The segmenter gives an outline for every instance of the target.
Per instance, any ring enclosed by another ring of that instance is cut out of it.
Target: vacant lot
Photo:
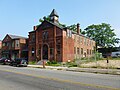
[[[103,68],[107,68],[109,65],[109,68],[120,68],[120,60],[109,60],[109,63],[107,63],[107,60],[99,60],[101,61],[92,62],[81,64],[81,67],[94,67]]]

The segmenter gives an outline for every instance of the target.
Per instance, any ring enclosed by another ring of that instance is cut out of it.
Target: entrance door
[[[44,60],[48,60],[48,47],[45,43],[45,45],[43,45],[43,50],[42,53],[43,51],[42,56]]]

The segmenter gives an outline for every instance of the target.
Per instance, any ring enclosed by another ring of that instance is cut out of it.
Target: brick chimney
[[[80,25],[81,24],[77,23],[77,34],[80,34]]]
[[[37,28],[37,26],[33,26],[33,30],[36,30]]]

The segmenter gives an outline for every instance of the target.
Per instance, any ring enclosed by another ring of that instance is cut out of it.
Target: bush
[[[57,61],[52,61],[51,64],[57,64]]]
[[[54,66],[60,66],[61,64],[56,61],[47,61],[47,64],[45,65]]]
[[[34,65],[36,64],[36,61],[29,61],[29,64]]]
[[[72,62],[68,62],[65,64],[69,67],[77,67],[78,66],[76,62],[74,61]]]

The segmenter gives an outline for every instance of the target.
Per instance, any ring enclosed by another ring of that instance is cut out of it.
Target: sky
[[[0,0],[0,41],[1,39],[2,41],[6,34],[20,35],[21,36],[27,37],[29,32],[33,30],[33,26],[39,24],[39,19],[50,14],[53,9],[55,9],[57,12],[59,16],[59,21],[64,24],[69,25],[80,23],[80,25],[81,29],[85,29],[88,26],[93,24],[97,24],[106,23],[111,25],[115,32],[117,36],[116,37],[120,38],[120,0]]]

